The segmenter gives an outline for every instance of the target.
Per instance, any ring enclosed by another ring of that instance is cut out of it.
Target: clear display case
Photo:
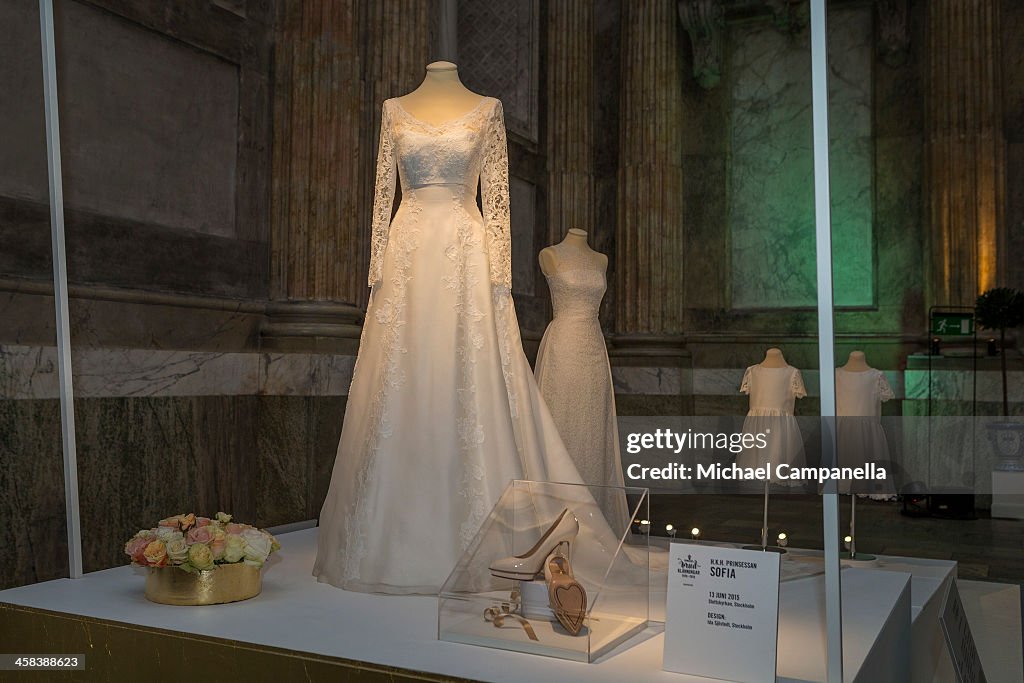
[[[438,611],[438,637],[442,640],[527,652],[589,663],[648,626],[651,576],[647,529],[649,496],[647,488],[609,487],[517,480],[510,483],[440,591]],[[579,600],[584,591],[585,604]]]

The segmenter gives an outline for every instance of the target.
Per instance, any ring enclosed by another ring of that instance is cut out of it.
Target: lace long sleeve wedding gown
[[[511,295],[509,195],[506,140],[501,102],[485,97],[471,112],[440,125],[431,125],[411,115],[396,98],[384,102],[376,183],[369,282],[372,289],[329,492],[322,509],[314,574],[318,579],[346,589],[391,593],[436,593],[510,480],[517,478],[564,482],[581,482],[540,394],[524,353]],[[391,219],[396,173],[403,189],[400,207]],[[479,180],[483,212],[475,201]]]

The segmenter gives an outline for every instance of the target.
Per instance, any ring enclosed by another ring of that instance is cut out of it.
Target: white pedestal
[[[1024,519],[1024,472],[1000,471],[992,471],[992,501],[991,516],[995,518]]]

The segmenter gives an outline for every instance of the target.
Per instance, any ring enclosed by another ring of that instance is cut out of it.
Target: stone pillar
[[[368,291],[366,283],[377,148],[382,100],[411,91],[421,81],[430,51],[430,0],[395,0],[388,2],[363,2],[359,0],[307,0],[280,3],[275,54],[275,77],[272,221],[271,302],[261,334],[262,345],[269,349],[355,352]]]
[[[271,303],[262,333],[264,347],[286,349],[337,348],[328,340],[358,337],[360,312],[356,305],[363,295],[365,267],[356,262],[368,229],[359,223],[360,164],[352,151],[359,149],[361,134],[361,97],[358,13],[354,0],[308,0],[280,3],[275,48],[274,121],[271,248]]]
[[[547,39],[548,58],[547,85],[547,159],[548,171],[549,243],[558,242],[572,226],[593,233],[597,227],[594,218],[593,116],[595,107],[593,81],[594,28],[592,0],[552,0],[548,6]]]
[[[1002,129],[1002,92],[1000,66],[1000,43],[999,0],[933,0],[927,4],[927,38],[929,69],[926,80],[926,156],[927,226],[930,231],[931,251],[930,299],[932,304],[972,305],[979,292],[996,285],[1003,271],[999,263],[1003,233],[1005,166],[1005,142]]]
[[[684,292],[683,185],[680,138],[683,133],[681,86],[683,76],[680,64],[676,3],[665,0],[639,0],[622,4],[622,55],[620,113],[620,153],[618,179],[618,212],[616,233],[617,331],[626,335],[673,335],[682,333]]]
[[[370,232],[382,103],[386,99],[403,95],[415,89],[425,77],[425,67],[431,60],[431,31],[431,0],[389,0],[385,2],[364,2],[366,28],[365,79],[362,97],[365,106],[360,150],[361,182],[360,228],[365,238],[359,255],[361,277],[365,280],[369,260]],[[365,304],[368,289],[364,286],[364,295],[360,302]],[[399,202],[400,191],[396,189],[395,206]]]

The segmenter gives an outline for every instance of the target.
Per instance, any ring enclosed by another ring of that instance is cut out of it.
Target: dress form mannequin
[[[478,106],[484,98],[468,89],[459,78],[456,64],[440,60],[426,66],[426,75],[422,83],[413,91],[397,99],[404,109],[417,118],[431,125],[440,125],[458,118],[468,113]]]
[[[765,357],[760,364],[762,367],[773,368],[777,368],[784,367],[788,364],[783,355],[780,349],[773,347],[767,350]]]
[[[867,364],[865,355],[863,351],[855,350],[850,353],[847,363],[841,368],[847,372],[866,372],[872,368]]]
[[[572,227],[561,242],[543,249],[538,257],[551,293],[553,317],[542,338],[535,367],[537,382],[561,436],[586,484],[605,486],[623,486],[623,478],[615,409],[613,384],[604,336],[599,321],[600,306],[607,289],[606,273],[608,258],[588,247],[586,231]],[[596,492],[595,496],[607,518],[629,522],[628,502],[620,491],[610,490]]]
[[[836,371],[837,448],[839,466],[859,466],[871,461],[888,459],[889,451],[885,433],[880,421],[881,403],[895,397],[883,373],[869,366],[863,351],[855,350],[850,353],[847,363]],[[874,556],[856,552],[856,498],[850,482],[842,481],[839,487],[839,493],[851,493],[851,505],[848,555],[845,559],[856,562],[874,562]],[[890,494],[872,494],[880,499],[889,499]],[[891,482],[885,483],[894,495]]]
[[[799,427],[793,415],[794,400],[807,396],[799,370],[789,366],[780,349],[773,347],[768,349],[761,363],[747,368],[739,391],[750,396],[750,408],[742,430],[747,434],[770,432],[772,436],[767,449],[747,449],[737,456],[736,464],[743,467],[758,467],[768,463],[777,464],[782,463],[798,466],[804,465],[804,450]],[[768,506],[771,476],[764,481],[763,521],[760,546],[750,546],[755,549],[786,552],[780,548],[768,546]]]
[[[607,267],[608,260],[607,256],[592,249],[588,243],[588,235],[586,231],[576,228],[570,228],[562,242],[558,245],[560,249],[571,250],[576,255],[593,262],[595,268],[603,269]],[[543,248],[539,254],[538,259],[544,276],[549,277],[559,270],[559,261],[557,251],[554,246]]]

